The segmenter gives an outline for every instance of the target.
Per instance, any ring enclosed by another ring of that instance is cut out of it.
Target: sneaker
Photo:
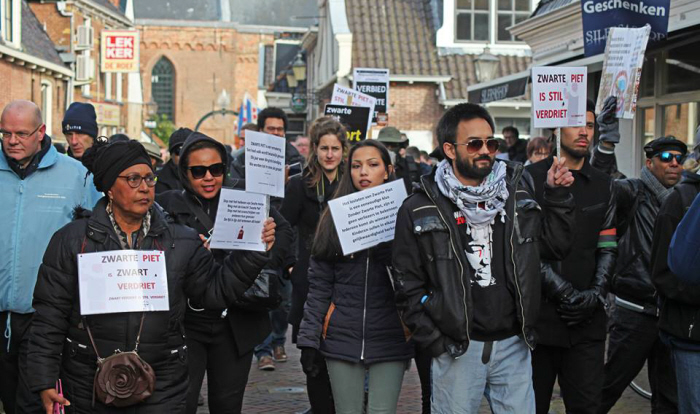
[[[276,346],[275,345],[273,352],[273,356],[274,362],[287,362],[287,354],[286,354],[284,346],[280,345]]]
[[[261,370],[267,371],[271,371],[275,370],[275,367],[272,356],[266,355],[260,358],[258,362],[258,369]]]

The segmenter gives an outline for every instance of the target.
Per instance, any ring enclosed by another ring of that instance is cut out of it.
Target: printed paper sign
[[[383,242],[393,240],[397,213],[403,201],[407,196],[403,180],[398,179],[392,182],[335,199],[328,202],[329,207],[339,238],[343,252],[346,256],[355,252],[369,248]]]
[[[378,124],[378,114],[386,114],[388,110],[387,104],[389,96],[389,69],[367,68],[354,68],[353,73],[353,85],[354,89],[373,97],[376,98],[376,102],[373,115],[372,124]]]
[[[102,30],[101,35],[101,72],[116,72],[120,73],[135,72],[139,72],[139,34],[138,30]]]
[[[369,108],[369,113],[374,114],[375,110],[376,100],[375,98],[355,90],[344,87],[338,84],[335,84],[330,104],[357,107],[364,107]],[[372,121],[371,116],[367,120],[367,130],[371,130]]]
[[[636,111],[636,104],[645,52],[651,28],[647,26],[639,29],[629,28],[611,28],[608,36],[600,86],[596,108],[596,113],[601,113],[605,99],[610,96],[617,96],[617,102],[616,117],[621,118],[633,119]]]
[[[362,107],[355,107],[339,105],[327,104],[324,111],[324,115],[333,116],[346,127],[347,140],[352,144],[366,139],[368,130],[368,121],[371,116],[370,108]]]
[[[285,174],[285,149],[286,143],[285,139],[277,136],[253,131],[246,131],[245,160],[246,178],[246,191],[251,192],[269,195],[282,198],[284,197]]]
[[[268,216],[269,210],[269,196],[262,194],[251,193],[222,187],[214,228],[211,238],[211,248],[218,249],[261,251],[266,251],[266,245],[261,239],[265,220]],[[248,141],[248,131],[245,136]]]
[[[79,292],[80,296],[81,315],[85,315],[130,312],[159,311],[169,311],[168,285],[165,256],[163,251],[117,250],[82,254],[78,255]]]
[[[586,120],[587,78],[587,67],[533,67],[532,72],[532,92],[534,128],[549,128],[583,126]]]

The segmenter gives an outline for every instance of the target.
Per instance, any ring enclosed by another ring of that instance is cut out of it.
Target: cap
[[[656,138],[644,146],[644,150],[647,158],[652,158],[656,155],[664,151],[670,150],[674,150],[679,151],[682,155],[686,155],[687,151],[687,145],[683,142],[677,139],[673,136],[669,136],[665,137]]]
[[[387,126],[380,130],[378,135],[377,140],[384,143],[403,143],[409,140],[401,134],[401,133],[396,127]]]
[[[151,142],[141,142],[141,143],[150,157],[157,159],[159,163],[162,163],[163,161],[161,157],[160,151],[160,147],[156,144]]]

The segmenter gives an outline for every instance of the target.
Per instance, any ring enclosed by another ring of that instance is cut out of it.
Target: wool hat
[[[402,136],[401,132],[395,127],[387,126],[380,130],[378,135],[377,140],[383,143],[403,143],[407,141],[407,138]]]
[[[666,137],[661,137],[653,140],[644,146],[644,150],[647,158],[650,159],[656,155],[664,151],[673,150],[679,151],[683,155],[687,155],[687,145],[683,142],[677,139],[673,136],[668,136]]]
[[[140,143],[142,144],[149,156],[156,159],[158,165],[163,163],[163,159],[162,159],[160,151],[160,147],[156,144],[151,142],[144,142]]]
[[[185,142],[189,135],[193,133],[192,129],[186,128],[179,128],[170,135],[169,142],[169,146],[168,148],[171,153],[175,147],[181,146]]]
[[[96,139],[98,132],[98,128],[96,120],[96,114],[94,106],[89,103],[75,102],[70,105],[65,114],[62,124],[62,130],[64,134],[71,132],[81,133],[86,134]]]
[[[146,150],[140,142],[134,140],[126,142],[116,142],[108,144],[98,140],[95,144],[86,151],[81,160],[82,164],[93,174],[93,179],[96,189],[101,192],[106,192],[111,189],[119,175],[125,170],[135,165],[144,164],[152,169],[151,160]]]

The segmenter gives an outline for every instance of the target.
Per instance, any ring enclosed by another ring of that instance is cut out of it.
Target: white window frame
[[[43,117],[43,121],[46,126],[46,135],[52,136],[53,101],[53,85],[50,81],[45,79],[41,81],[41,97],[42,95],[41,109]]]
[[[115,98],[117,102],[123,102],[123,86],[122,81],[123,83],[123,74],[119,73],[116,73],[116,75]]]
[[[112,80],[113,74],[110,72],[106,72],[105,74],[104,72],[105,85],[105,89],[104,93],[105,101],[109,101],[113,100],[112,91]]]
[[[2,29],[0,35],[7,44],[15,48],[19,48],[21,44],[21,9],[22,5],[21,0],[0,0],[0,22],[0,26]],[[6,6],[7,2],[11,2],[12,6],[12,39],[7,39],[4,23],[6,19],[5,12],[6,14]]]
[[[87,83],[81,87],[81,93],[83,97],[87,98],[91,98],[91,83]],[[87,17],[84,21],[84,25],[87,27],[91,27],[91,19]],[[90,57],[90,51],[91,50],[87,49],[81,52],[84,56],[89,57]],[[99,88],[97,92],[99,95]]]

